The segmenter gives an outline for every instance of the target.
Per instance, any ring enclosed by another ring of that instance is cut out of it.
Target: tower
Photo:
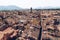
[[[30,9],[30,13],[32,13],[32,6]]]

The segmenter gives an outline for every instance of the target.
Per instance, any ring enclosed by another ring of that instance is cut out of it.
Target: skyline
[[[40,8],[51,7],[56,7],[54,8],[59,7],[60,7],[59,3],[60,5],[60,0],[22,0],[24,1],[20,0],[11,0],[13,1],[9,0],[0,0],[0,6],[6,6],[11,5],[15,5],[22,8],[28,8],[32,7],[33,8],[37,8],[42,7]]]

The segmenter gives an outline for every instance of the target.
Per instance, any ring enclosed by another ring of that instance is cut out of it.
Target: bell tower
[[[32,6],[30,9],[30,13],[32,13]]]

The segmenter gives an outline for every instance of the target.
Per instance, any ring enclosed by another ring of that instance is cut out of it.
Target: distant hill
[[[22,8],[15,6],[9,5],[11,6],[0,6],[0,10],[18,10],[22,9]]]
[[[60,7],[52,7],[48,6],[50,7],[38,7],[34,9],[60,9]]]

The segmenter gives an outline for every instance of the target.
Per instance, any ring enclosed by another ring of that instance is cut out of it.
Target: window
[[[60,22],[56,20],[58,19],[54,19],[54,25],[58,25],[59,23]]]

